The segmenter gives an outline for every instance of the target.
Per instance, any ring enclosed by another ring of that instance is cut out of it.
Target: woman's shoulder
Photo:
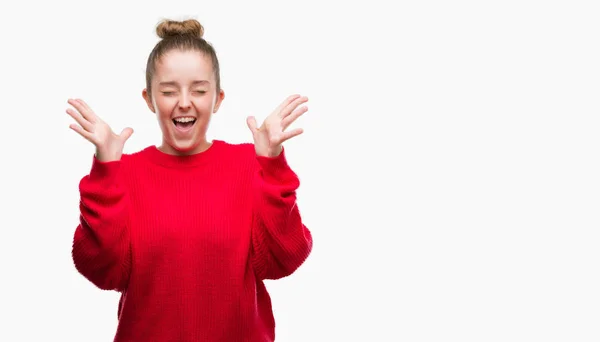
[[[249,142],[229,142],[222,140],[212,140],[216,145],[215,154],[219,154],[219,159],[228,164],[241,169],[253,169],[257,166],[256,161],[256,156],[254,144]]]
[[[249,142],[230,142],[223,140],[213,140],[214,146],[218,149],[220,153],[227,155],[230,154],[239,157],[245,156],[246,157],[252,158],[254,154],[254,144]]]

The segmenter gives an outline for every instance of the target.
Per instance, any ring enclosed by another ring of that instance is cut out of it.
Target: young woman
[[[302,220],[295,200],[299,180],[286,161],[283,142],[302,133],[301,129],[287,131],[288,126],[306,111],[306,97],[293,95],[284,100],[258,127],[253,117],[246,120],[255,143],[233,144],[219,140],[207,141],[206,132],[212,115],[217,112],[224,98],[220,83],[218,60],[213,47],[203,39],[203,27],[195,20],[181,21],[164,21],[157,26],[157,34],[161,38],[148,57],[145,89],[142,94],[150,110],[156,114],[163,136],[160,147],[150,146],[136,153],[123,154],[123,146],[134,130],[127,128],[117,135],[82,99],[69,100],[67,113],[77,122],[69,127],[96,146],[90,172],[80,180],[80,223],[75,231],[72,255],[76,269],[99,289],[119,291],[118,322],[115,341],[139,342],[162,341],[194,342],[227,341],[275,341],[275,332],[271,300],[262,280],[283,278],[291,274],[308,258],[312,248],[312,237]]]

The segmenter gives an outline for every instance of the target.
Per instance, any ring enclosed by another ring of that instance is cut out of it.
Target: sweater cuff
[[[278,156],[274,157],[256,156],[261,169],[264,180],[268,183],[290,186],[296,189],[299,185],[299,180],[296,174],[290,167],[286,158],[285,149],[282,149],[281,153]]]
[[[282,172],[291,171],[290,167],[287,161],[285,153],[285,148],[282,147],[282,150],[278,156],[273,157],[259,156],[257,154],[257,159],[261,167],[264,172],[270,175],[274,175],[278,174]]]
[[[117,161],[103,162],[97,159],[94,154],[91,170],[89,176],[90,181],[107,182],[111,182],[115,179],[121,165],[120,160]]]

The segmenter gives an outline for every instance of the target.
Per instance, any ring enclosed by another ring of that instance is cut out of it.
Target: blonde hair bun
[[[182,20],[184,21],[170,20],[165,20],[159,23],[156,29],[156,32],[159,37],[163,39],[169,37],[185,35],[193,36],[197,38],[202,38],[204,33],[204,29],[202,25],[197,20],[193,19]]]

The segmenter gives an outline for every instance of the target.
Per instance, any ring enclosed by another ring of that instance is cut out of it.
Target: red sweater
[[[223,341],[265,342],[275,340],[275,326],[270,297],[262,280],[289,276],[306,260],[312,249],[312,233],[303,225],[296,201],[296,191],[300,182],[285,160],[285,151],[275,158],[256,156],[253,144],[232,144],[214,139],[212,146],[204,152],[191,156],[181,157],[165,154],[152,145],[134,154],[124,154],[119,161],[101,162],[94,158],[90,173],[79,182],[81,221],[75,232],[72,254],[76,269],[99,289],[121,291],[118,309],[118,325],[114,342],[201,342]]]

